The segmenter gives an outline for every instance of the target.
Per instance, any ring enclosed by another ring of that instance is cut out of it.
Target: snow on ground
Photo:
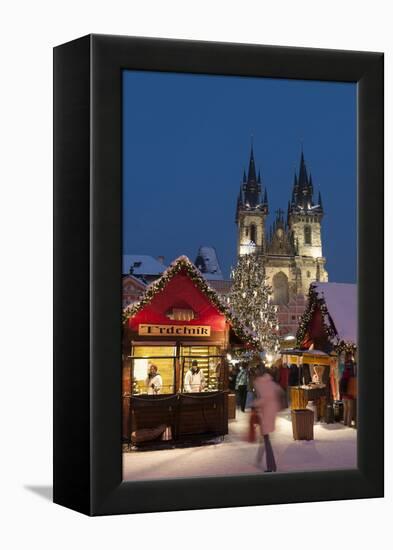
[[[256,465],[257,443],[251,444],[245,441],[249,415],[238,410],[236,419],[229,422],[229,433],[222,443],[194,447],[148,451],[134,451],[123,453],[123,479],[128,481],[137,480],[227,475],[256,474],[264,470]],[[288,472],[356,468],[356,429],[347,427],[339,423],[330,424],[318,423],[314,424],[314,441],[294,441],[289,410],[281,412],[277,419],[276,430],[272,437],[272,443],[276,459],[278,472]]]

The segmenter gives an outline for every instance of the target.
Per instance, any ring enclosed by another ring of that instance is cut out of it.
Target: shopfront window
[[[195,393],[222,390],[224,389],[224,363],[218,346],[205,346],[201,345],[189,346],[154,346],[134,345],[131,358],[132,380],[132,395],[138,395],[142,394],[155,395],[178,393]]]
[[[223,366],[222,357],[219,353],[220,349],[216,346],[181,346],[181,391],[186,393],[191,392],[223,390],[224,385]],[[199,369],[202,373],[202,376],[191,376],[193,370]]]
[[[132,363],[132,394],[136,395],[141,394],[149,394],[153,395],[168,394],[174,393],[176,354],[176,346],[136,346],[133,348]]]

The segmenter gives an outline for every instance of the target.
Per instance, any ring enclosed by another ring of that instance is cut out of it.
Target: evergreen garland
[[[123,311],[123,324],[149,304],[156,295],[163,290],[170,280],[177,274],[181,272],[186,272],[196,287],[207,296],[221,314],[225,315],[229,322],[234,332],[239,339],[253,347],[258,347],[259,341],[251,331],[245,326],[243,326],[241,322],[231,310],[222,301],[216,291],[209,286],[201,273],[191,261],[185,256],[180,256],[165,270],[161,277],[149,285],[138,302],[126,307]]]
[[[239,257],[236,268],[232,272],[232,276],[233,282],[228,300],[231,308],[236,316],[246,328],[253,332],[259,343],[259,348],[264,350],[266,353],[275,354],[279,351],[279,329],[277,317],[277,307],[271,303],[271,297],[272,291],[270,286],[266,282],[265,270],[262,258],[256,254],[247,254]]]
[[[328,310],[325,300],[323,296],[318,295],[315,284],[311,284],[309,289],[307,307],[300,321],[296,336],[296,346],[300,348],[306,335],[308,327],[312,319],[314,311],[317,307],[320,308],[323,327],[327,340],[333,345],[334,349],[337,353],[346,352],[355,352],[356,348],[356,344],[338,340],[338,336]]]

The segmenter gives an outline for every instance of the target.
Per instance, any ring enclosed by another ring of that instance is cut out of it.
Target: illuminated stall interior
[[[353,284],[313,282],[310,286],[307,307],[300,321],[297,337],[297,350],[286,350],[282,352],[284,362],[300,366],[306,364],[312,369],[311,376],[326,386],[325,396],[329,402],[352,401],[351,406],[355,419],[357,391],[357,371],[356,360],[357,338],[357,285]]]
[[[147,394],[146,380],[149,366],[153,364],[157,366],[159,374],[162,378],[162,388],[159,394],[171,394],[185,391],[184,384],[185,373],[191,368],[193,360],[198,361],[198,366],[203,372],[205,383],[205,391],[224,390],[224,379],[220,376],[222,363],[224,358],[220,353],[220,347],[208,345],[150,345],[136,344],[132,346],[131,365],[131,378],[133,382],[132,395]]]
[[[221,301],[216,291],[209,286],[199,271],[184,255],[173,262],[160,278],[149,286],[138,302],[124,311],[123,339],[123,438],[128,440],[130,436],[144,429],[155,429],[165,424],[174,439],[187,435],[208,433],[226,435],[228,427],[228,374],[227,355],[232,346],[254,348],[257,343]],[[156,368],[162,384],[158,392],[148,391],[152,364]],[[203,382],[200,386],[186,382],[193,372],[196,368]]]

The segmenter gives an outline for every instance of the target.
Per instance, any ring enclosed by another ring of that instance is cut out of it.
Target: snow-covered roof
[[[127,284],[127,283],[131,282],[137,287],[141,289],[143,289],[147,286],[146,284],[142,279],[138,278],[133,275],[129,274],[125,274],[124,276],[123,274],[123,285]]]
[[[193,282],[196,287],[207,296],[218,310],[220,312],[228,318],[233,330],[238,337],[247,341],[255,347],[258,348],[258,341],[255,334],[240,321],[231,309],[226,305],[217,292],[208,283],[205,278],[192,262],[184,255],[175,259],[159,278],[147,286],[139,301],[124,308],[123,313],[123,322],[135,315],[152,300],[157,293],[162,291],[165,286],[173,277],[183,269],[185,269],[189,275],[193,275]],[[162,283],[164,280],[164,287]]]
[[[338,340],[357,344],[357,285],[344,283],[322,283],[318,282],[312,284],[318,296],[324,299],[327,308],[338,334]]]
[[[148,255],[133,255],[123,255],[123,274],[127,274],[130,272],[130,268],[133,268],[132,274],[137,276],[150,275],[161,275],[165,271],[166,267],[165,265],[153,257]]]
[[[222,272],[219,264],[216,251],[214,247],[210,246],[201,246],[198,251],[197,257],[195,261],[196,266],[201,272],[207,280],[222,280],[223,278]]]

